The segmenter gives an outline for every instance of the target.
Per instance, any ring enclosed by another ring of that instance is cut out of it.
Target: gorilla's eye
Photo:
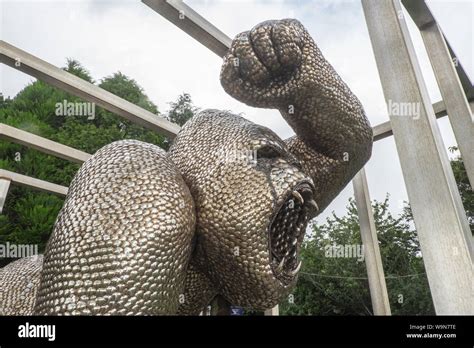
[[[269,159],[274,158],[284,157],[284,150],[270,144],[266,144],[261,147],[256,149],[257,157],[258,158],[265,158]]]

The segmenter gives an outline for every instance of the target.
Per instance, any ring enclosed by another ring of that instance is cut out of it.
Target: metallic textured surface
[[[207,275],[214,287],[232,304],[257,309],[271,308],[294,287],[299,266],[298,253],[308,220],[324,209],[345,186],[370,157],[372,145],[372,131],[360,103],[322,55],[303,26],[296,20],[265,21],[249,31],[237,35],[224,61],[221,73],[221,82],[225,90],[235,98],[251,106],[279,109],[297,135],[284,142],[269,130],[229,113],[216,110],[206,110],[185,125],[170,150],[171,158],[177,165],[190,189],[197,206],[197,220],[196,233],[198,242],[193,259],[197,268]]]
[[[40,274],[42,267],[43,255],[23,258],[12,262],[0,270],[0,315],[29,315],[33,314],[33,308],[40,279]]]
[[[113,143],[101,149],[83,165],[73,180],[65,203],[59,215],[45,253],[43,269],[35,309],[36,314],[160,314],[176,312],[184,284],[186,269],[190,259],[195,217],[193,201],[187,188],[173,164],[168,160],[164,151],[156,146],[136,141],[127,140]]]
[[[47,248],[35,313],[46,314],[197,314],[218,294],[234,305],[263,310],[272,307],[294,287],[301,264],[298,255],[308,221],[325,208],[371,156],[372,132],[360,103],[323,57],[306,30],[296,19],[264,22],[236,37],[222,67],[221,82],[225,90],[237,99],[252,106],[279,109],[297,135],[284,142],[270,130],[226,111],[205,110],[186,123],[174,141],[167,156],[155,146],[133,141],[122,141],[106,146],[86,162],[75,177]]]
[[[250,106],[278,109],[295,132],[297,136],[287,140],[289,149],[300,161],[305,172],[313,178],[316,188],[315,196],[321,212],[349,181],[370,157],[372,145],[372,130],[366,117],[360,102],[325,59],[309,34],[299,21],[292,19],[276,21],[267,21],[259,24],[249,31],[239,34],[234,40],[231,48],[225,59],[221,74],[221,83],[227,93]]]
[[[212,300],[218,293],[216,289],[205,274],[197,268],[193,259],[192,259],[188,267],[186,274],[185,289],[183,295],[180,299],[180,302],[177,313],[179,315],[198,315],[205,307],[209,305]]]
[[[197,221],[196,230],[197,244],[193,256],[196,267],[206,274],[218,292],[234,305],[262,309],[271,307],[294,286],[296,276],[293,271],[298,268],[297,249],[303,237],[307,220],[316,214],[316,208],[311,204],[312,182],[301,170],[297,161],[285,148],[285,143],[267,128],[255,124],[241,117],[217,110],[205,110],[186,123],[170,149],[170,155],[189,187],[197,208]],[[297,191],[306,200],[302,203],[294,198],[293,191]],[[246,156],[255,150],[258,157]]]

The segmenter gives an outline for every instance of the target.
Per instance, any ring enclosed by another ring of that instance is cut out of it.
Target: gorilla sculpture
[[[175,139],[168,153],[156,146],[133,140],[119,141],[105,146],[83,164],[73,180],[43,257],[17,260],[0,271],[0,303],[2,314],[79,315],[124,315],[197,314],[218,294],[232,304],[257,309],[270,309],[294,287],[301,264],[298,255],[308,221],[322,211],[369,159],[372,146],[372,131],[361,104],[325,59],[304,27],[297,20],[287,19],[264,22],[237,36],[224,59],[220,79],[224,90],[238,100],[254,107],[278,109],[297,135],[284,141],[272,131],[226,111],[205,110],[186,123]]]

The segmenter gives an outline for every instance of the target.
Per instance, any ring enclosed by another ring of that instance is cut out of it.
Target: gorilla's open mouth
[[[283,203],[274,215],[273,219],[269,226],[270,252],[270,260],[272,269],[276,278],[286,285],[292,281],[298,272],[301,266],[301,261],[298,260],[298,249],[304,236],[307,224],[310,218],[316,215],[318,208],[316,203],[313,199],[312,186],[308,183],[304,182],[299,184],[287,193],[286,198]]]

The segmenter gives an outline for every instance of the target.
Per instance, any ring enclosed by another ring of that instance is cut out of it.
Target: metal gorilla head
[[[263,22],[235,37],[224,59],[220,77],[222,85],[226,92],[238,100],[251,106],[278,109],[297,135],[284,142],[270,130],[224,111],[206,110],[187,123],[178,136],[170,151],[171,159],[178,167],[195,200],[197,223],[196,227],[197,243],[192,262],[207,277],[220,294],[233,304],[261,309],[273,307],[294,286],[300,266],[298,254],[308,220],[326,207],[370,157],[372,142],[372,131],[360,103],[326,60],[303,25],[297,20],[286,19]]]
[[[170,150],[171,159],[178,167],[193,196],[197,209],[196,229],[197,247],[194,256],[195,260],[206,273],[219,292],[232,304],[265,309],[271,307],[293,287],[301,264],[298,255],[308,220],[316,214],[317,206],[312,197],[314,187],[311,178],[304,174],[298,160],[287,150],[286,145],[274,132],[262,126],[257,125],[239,116],[217,110],[205,110],[187,123],[176,138]]]

